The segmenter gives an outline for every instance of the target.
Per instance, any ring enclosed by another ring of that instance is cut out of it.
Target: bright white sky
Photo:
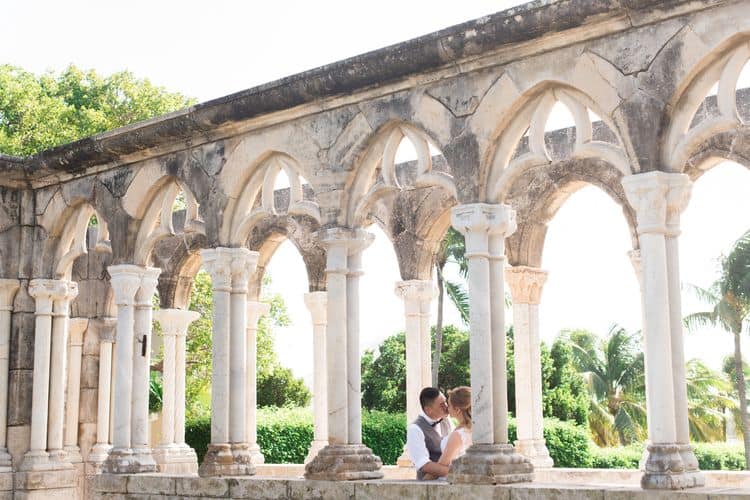
[[[38,73],[48,69],[61,70],[70,63],[105,74],[127,69],[158,84],[204,101],[486,15],[522,3],[516,0],[475,0],[460,3],[453,0],[356,2],[323,0],[316,1],[239,2],[153,1],[133,0],[129,2],[17,0],[3,3],[3,42],[0,46],[0,63],[13,64]],[[636,279],[626,253],[631,248],[627,228],[620,209],[602,192],[589,186],[570,197],[549,226],[542,267],[550,272],[540,311],[543,340],[550,341],[562,328],[586,328],[604,334],[614,322],[633,330],[640,328],[640,302]],[[750,172],[731,163],[712,170],[696,184],[691,202],[684,215],[681,248],[681,275],[683,281],[707,287],[714,278],[716,260],[750,224]],[[364,256],[365,275],[362,280],[362,348],[370,348],[403,327],[403,305],[393,292],[395,282],[400,279],[395,256],[385,235],[372,227],[377,239]],[[274,257],[269,268],[276,290],[283,292],[294,325],[277,331],[276,345],[283,362],[310,382],[312,372],[310,319],[301,298],[307,290],[304,267],[293,246],[285,242]],[[731,336],[718,331],[686,336],[686,357],[701,357],[717,368],[722,357],[732,352]],[[687,296],[682,303],[685,314],[701,306]],[[458,324],[460,319],[449,305],[445,321]]]

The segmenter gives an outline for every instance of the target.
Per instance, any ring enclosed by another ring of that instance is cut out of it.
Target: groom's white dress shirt
[[[425,437],[423,432],[417,425],[412,422],[407,427],[406,449],[414,465],[417,470],[421,469],[424,465],[430,461],[429,454],[425,442]],[[441,425],[435,425],[436,430],[442,437],[450,433],[452,429],[452,425],[448,419],[449,425],[449,429],[447,434],[441,434]],[[423,417],[429,424],[434,424],[436,421],[427,416],[421,409],[419,415]]]

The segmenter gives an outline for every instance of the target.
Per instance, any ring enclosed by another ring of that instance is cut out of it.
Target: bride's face
[[[450,416],[451,417],[455,419],[459,419],[460,415],[460,410],[454,406],[448,401],[448,412]]]

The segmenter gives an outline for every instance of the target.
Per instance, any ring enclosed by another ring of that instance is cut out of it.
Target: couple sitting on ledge
[[[464,454],[467,448],[472,445],[471,391],[469,387],[462,386],[449,391],[447,400],[438,388],[426,387],[420,393],[419,398],[422,409],[417,419],[407,427],[407,438],[406,445],[407,451],[417,471],[417,480],[433,480],[447,476],[451,462]],[[455,420],[455,429],[451,420]]]

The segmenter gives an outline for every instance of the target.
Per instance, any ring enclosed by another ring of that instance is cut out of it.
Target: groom
[[[441,453],[441,439],[450,433],[451,427],[448,418],[448,408],[446,398],[437,388],[427,387],[421,391],[419,397],[422,410],[416,420],[407,427],[407,435],[406,448],[417,471],[417,480],[424,480],[426,474],[435,477],[445,477],[448,473],[449,467],[438,463]]]

